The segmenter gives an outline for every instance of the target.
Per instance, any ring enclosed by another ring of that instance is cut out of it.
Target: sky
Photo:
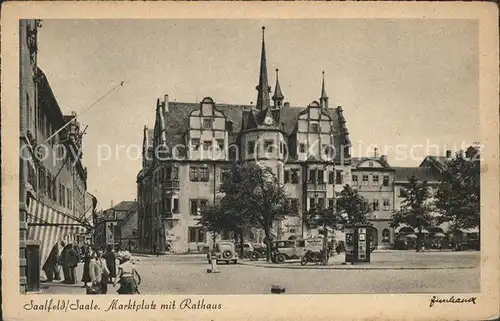
[[[427,154],[444,155],[446,149],[459,150],[461,145],[479,141],[478,24],[470,20],[311,19],[307,20],[44,20],[38,36],[39,45],[38,64],[47,77],[63,113],[78,112],[80,124],[88,127],[84,139],[83,160],[88,169],[88,191],[98,197],[98,208],[107,208],[113,203],[136,198],[136,177],[141,167],[140,153],[143,127],[153,128],[157,98],[169,93],[170,101],[197,102],[210,95],[216,103],[245,104],[256,102],[261,43],[261,26],[266,26],[266,48],[269,83],[274,89],[275,69],[279,68],[280,85],[286,101],[292,106],[305,107],[320,96],[322,71],[325,71],[326,89],[330,106],[342,106],[355,156],[372,156],[374,146],[379,147],[379,154],[386,154],[391,166],[417,166]],[[97,103],[92,105],[122,81],[125,85],[114,90]]]

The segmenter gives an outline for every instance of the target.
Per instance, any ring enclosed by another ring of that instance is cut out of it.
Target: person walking
[[[107,294],[108,284],[108,279],[110,272],[106,264],[106,260],[102,257],[103,253],[102,249],[98,248],[95,252],[96,254],[94,258],[90,262],[89,266],[90,278],[93,286],[99,288],[99,294]]]
[[[107,250],[103,255],[103,257],[106,261],[107,266],[110,272],[108,283],[112,284],[113,282],[113,278],[116,278],[116,256],[112,245],[108,245]]]
[[[138,286],[141,282],[141,278],[135,267],[137,260],[133,258],[126,258],[122,260],[122,263],[118,267],[118,272],[117,277],[113,285],[120,284],[120,287],[117,291],[118,294],[140,294]]]
[[[61,242],[63,249],[59,257],[58,262],[62,267],[64,280],[61,282],[65,284],[70,284],[69,272],[68,261],[68,252],[71,247],[72,249],[72,246],[68,244],[67,246],[64,242]]]
[[[78,248],[76,246],[68,245],[69,247],[66,255],[66,259],[68,278],[68,284],[76,284],[75,270],[80,260],[80,256],[78,252]]]
[[[87,247],[83,256],[83,262],[84,262],[82,278],[81,281],[85,284],[81,287],[85,288],[87,287],[87,283],[91,282],[90,273],[90,262],[94,255],[94,252],[88,247]]]
[[[47,280],[45,281],[49,282],[53,282],[54,278],[55,271],[57,267],[58,252],[57,243],[52,249],[45,263],[44,264],[42,269],[44,270]]]
[[[155,245],[155,251],[156,257],[159,257],[159,249],[158,245]]]

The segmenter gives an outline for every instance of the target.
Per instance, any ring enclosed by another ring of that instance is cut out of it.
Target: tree
[[[369,212],[369,205],[365,198],[359,194],[357,190],[346,184],[343,189],[339,194],[336,200],[336,209],[342,219],[341,223],[344,225],[349,224],[367,223],[367,218],[366,216]]]
[[[273,223],[283,218],[287,215],[293,214],[288,204],[286,194],[283,188],[270,168],[260,166],[256,164],[251,163],[242,165],[234,164],[232,168],[228,173],[220,186],[219,191],[225,194],[221,201],[222,206],[227,214],[228,212],[234,219],[230,221],[239,227],[239,233],[242,253],[243,251],[243,234],[245,229],[252,227],[262,228],[265,233],[268,251],[266,251],[268,262],[270,258],[270,240]]]
[[[208,229],[212,234],[213,245],[216,241],[217,234],[222,234],[223,232],[227,232],[232,231],[231,220],[224,210],[220,205],[210,205],[201,210],[201,216],[198,220],[199,224],[204,227]]]
[[[430,227],[433,222],[433,218],[431,214],[431,207],[428,201],[431,195],[426,181],[419,181],[413,176],[409,178],[409,183],[406,189],[407,193],[400,209],[393,212],[392,218],[391,227],[396,227],[401,224],[405,224],[418,231],[417,234],[417,251],[420,251],[420,246],[422,239],[422,231]]]
[[[446,162],[446,166],[442,173],[442,178],[436,194],[436,199],[434,203],[436,209],[439,213],[438,219],[438,223],[449,222],[451,230],[467,229],[476,227],[480,228],[480,164],[478,160],[464,158],[463,153],[458,153],[456,157]]]
[[[321,227],[323,231],[323,249],[322,264],[327,266],[328,260],[328,246],[329,230],[335,231],[339,229],[339,225],[344,221],[337,210],[333,207],[326,208],[315,205],[306,212],[305,212],[303,217],[305,225],[309,228],[314,228]]]

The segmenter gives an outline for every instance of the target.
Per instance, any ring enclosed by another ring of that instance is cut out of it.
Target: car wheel
[[[225,250],[222,255],[223,258],[228,259],[232,257],[233,255],[231,251],[229,250]]]
[[[252,252],[250,256],[250,260],[255,261],[257,261],[259,258],[259,254],[256,252]]]
[[[308,261],[306,257],[304,257],[300,260],[302,261],[300,262],[302,266],[305,266],[306,265]]]
[[[276,262],[279,264],[284,263],[286,259],[283,253],[282,255],[281,253],[277,255],[276,256]]]

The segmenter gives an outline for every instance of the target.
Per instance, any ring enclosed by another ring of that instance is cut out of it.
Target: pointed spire
[[[277,108],[283,107],[282,106],[282,102],[284,98],[280,87],[278,75],[279,69],[276,69],[276,83],[273,97],[272,98],[274,102],[274,106]]]
[[[260,67],[259,84],[256,89],[258,90],[258,95],[257,99],[256,108],[261,110],[269,108],[269,98],[270,88],[268,84],[267,71],[266,57],[265,46],[265,40],[264,38],[265,28],[263,25],[262,30],[262,41],[261,58]]]
[[[328,108],[328,97],[326,93],[325,86],[325,73],[326,72],[322,71],[322,88],[320,100],[320,103],[323,108]]]

